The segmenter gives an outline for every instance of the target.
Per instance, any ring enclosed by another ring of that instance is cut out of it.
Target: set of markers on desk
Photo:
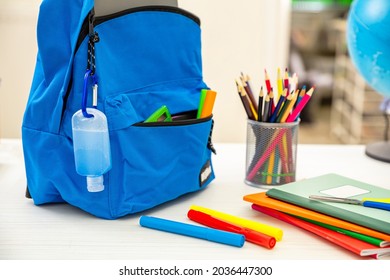
[[[277,241],[281,241],[283,233],[282,230],[274,227],[245,219],[221,212],[200,206],[192,205],[186,216],[191,220],[203,225],[207,227],[200,226],[148,216],[141,216],[139,222],[141,226],[154,229],[168,232],[207,240],[237,247],[242,247],[246,241],[259,245],[268,249],[273,249]]]
[[[240,78],[236,80],[237,91],[241,100],[248,118],[248,119],[263,122],[277,123],[292,122],[296,121],[299,117],[299,115],[311,98],[315,88],[314,86],[307,91],[304,85],[300,90],[298,87],[298,76],[294,73],[291,77],[286,68],[284,77],[282,77],[280,69],[277,70],[276,91],[272,85],[267,71],[265,69],[265,79],[266,91],[265,93],[262,85],[258,97],[258,101],[257,103],[250,83],[250,79],[248,75],[241,74]]]

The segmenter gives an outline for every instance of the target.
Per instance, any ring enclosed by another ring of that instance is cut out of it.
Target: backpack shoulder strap
[[[63,105],[63,99],[66,93],[70,79],[75,47],[76,47],[78,35],[81,29],[83,22],[94,5],[94,0],[69,0],[65,1],[49,0],[44,0],[41,4],[38,17],[37,34],[38,51],[36,67],[25,114],[24,121],[25,126],[44,131],[55,133],[59,132]],[[49,122],[40,122],[40,120],[49,120],[53,120]],[[38,128],[36,123],[41,123]],[[39,98],[35,98],[38,94]]]

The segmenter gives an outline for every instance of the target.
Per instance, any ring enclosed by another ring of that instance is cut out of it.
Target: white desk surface
[[[264,190],[245,185],[244,179],[245,144],[215,144],[217,155],[213,157],[216,179],[203,191],[191,194],[142,213],[127,216],[117,220],[105,220],[97,218],[67,204],[54,204],[36,207],[30,199],[25,198],[26,182],[21,144],[19,140],[0,139],[0,259],[7,260],[53,259],[130,260],[244,260],[309,260],[352,260],[361,258],[312,234],[285,223],[252,210],[250,203],[243,201],[242,197],[247,194],[259,192]],[[241,217],[254,220],[280,228],[284,231],[283,239],[271,250],[246,242],[242,248],[238,248],[184,236],[144,228],[138,225],[140,215],[149,215],[183,222],[194,223],[186,217],[187,210],[194,204],[210,208]],[[364,146],[356,145],[299,145],[297,159],[297,180],[333,172],[390,189],[390,164],[374,160],[364,155]]]

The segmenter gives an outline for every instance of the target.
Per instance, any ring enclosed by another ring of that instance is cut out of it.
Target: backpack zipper
[[[139,12],[152,11],[167,12],[179,14],[184,16],[192,20],[200,26],[200,19],[195,15],[185,10],[178,7],[164,6],[143,6],[141,7],[137,7],[128,9],[115,13],[107,15],[95,17],[94,14],[94,9],[92,9],[90,13],[84,22],[80,31],[77,42],[76,46],[75,51],[76,52],[86,36],[90,35],[91,22],[92,24],[92,28],[100,24],[110,20],[116,18],[133,13]],[[92,18],[90,17],[92,13]]]
[[[212,121],[207,143],[207,148],[210,149],[216,156],[216,150],[213,144],[212,140],[212,136],[214,125],[214,120],[212,119],[213,115],[211,115],[205,118],[199,119],[196,118],[196,115],[197,111],[195,110],[196,111],[192,111],[187,114],[189,118],[189,119],[180,120],[169,122],[154,122],[146,123],[142,122],[133,124],[133,126],[138,127],[161,127],[168,126],[170,127],[188,125],[192,125],[209,121],[210,120]]]
[[[206,122],[212,119],[212,115],[209,116],[204,118],[198,119],[196,117],[197,110],[195,110],[184,114],[172,115],[173,120],[169,122],[141,122],[133,124],[133,126],[144,127],[151,127],[172,126],[177,126],[192,125],[194,124]],[[186,118],[175,120],[176,115],[177,116],[181,116],[181,115]]]

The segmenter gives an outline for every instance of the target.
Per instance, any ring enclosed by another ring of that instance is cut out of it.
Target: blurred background
[[[316,84],[316,93],[302,119],[300,138],[302,142],[364,144],[384,138],[386,118],[380,110],[380,107],[383,97],[368,86],[352,64],[346,46],[346,19],[352,0],[329,0],[317,1],[293,0],[292,4],[291,19],[291,38],[289,50],[289,64],[291,71],[299,73],[301,83]]]
[[[210,87],[218,92],[214,110],[215,126],[213,136],[214,142],[235,142],[244,143],[246,135],[246,116],[236,90],[235,80],[242,72],[250,76],[252,85],[257,95],[264,82],[264,68],[268,72],[272,81],[276,81],[277,68],[288,69],[290,73],[297,73],[299,78],[299,86],[316,86],[315,93],[302,114],[299,136],[299,142],[313,144],[362,144],[383,139],[385,120],[379,108],[383,98],[368,86],[354,68],[348,56],[345,39],[345,20],[352,0],[305,0],[228,0],[179,0],[177,5],[194,13],[200,17],[202,29],[202,45],[204,80]],[[37,50],[36,39],[36,26],[41,0],[1,0],[0,8],[0,138],[20,138],[23,113],[27,100],[34,70]],[[110,5],[121,5],[132,0],[111,0]]]

